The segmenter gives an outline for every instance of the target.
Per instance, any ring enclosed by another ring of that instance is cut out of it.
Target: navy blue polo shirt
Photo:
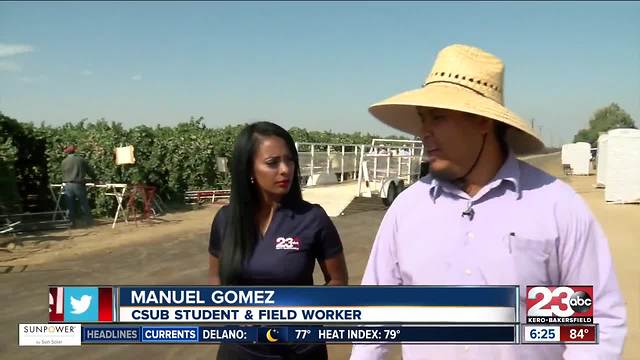
[[[264,236],[259,235],[253,253],[244,266],[239,283],[233,285],[313,285],[313,273],[316,261],[330,258],[342,253],[343,249],[339,235],[332,221],[321,206],[304,202],[298,206],[294,207],[281,206],[275,212]],[[230,207],[227,205],[219,210],[215,217],[212,226],[209,244],[209,253],[219,258],[225,236],[224,232],[230,217]]]

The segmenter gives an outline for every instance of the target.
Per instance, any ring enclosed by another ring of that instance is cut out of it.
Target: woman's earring
[[[255,183],[255,179],[252,177],[250,177],[250,181],[252,184]]]

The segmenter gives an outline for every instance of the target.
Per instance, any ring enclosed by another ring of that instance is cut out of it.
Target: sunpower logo
[[[19,346],[81,346],[81,324],[19,324]]]
[[[77,325],[47,325],[27,324],[22,327],[22,331],[25,333],[30,334],[63,333],[75,333],[77,329]]]
[[[91,322],[98,321],[98,288],[92,287],[64,287],[64,322]]]

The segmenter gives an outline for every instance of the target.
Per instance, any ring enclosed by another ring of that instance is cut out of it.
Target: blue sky
[[[506,64],[505,99],[507,106],[526,119],[535,118],[547,142],[569,141],[578,129],[585,127],[594,110],[617,101],[640,124],[640,2],[407,2],[350,2],[249,2],[243,3],[97,2],[1,2],[0,7],[0,111],[19,120],[58,124],[102,117],[129,125],[175,124],[201,114],[212,127],[269,119],[286,127],[297,126],[315,130],[368,131],[383,134],[396,133],[367,114],[368,105],[399,92],[419,87],[441,48],[454,43],[473,44],[501,57]]]

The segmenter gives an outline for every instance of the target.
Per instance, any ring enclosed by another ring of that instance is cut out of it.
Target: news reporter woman
[[[231,163],[231,192],[230,203],[219,210],[213,220],[209,244],[209,284],[214,285],[313,285],[313,272],[316,259],[323,273],[327,285],[346,285],[348,276],[341,240],[333,223],[322,207],[303,201],[301,193],[298,154],[293,140],[289,133],[278,125],[268,122],[258,122],[249,125],[241,131],[234,145]],[[276,344],[221,344],[217,359],[327,359],[326,345],[310,344],[290,345]]]

